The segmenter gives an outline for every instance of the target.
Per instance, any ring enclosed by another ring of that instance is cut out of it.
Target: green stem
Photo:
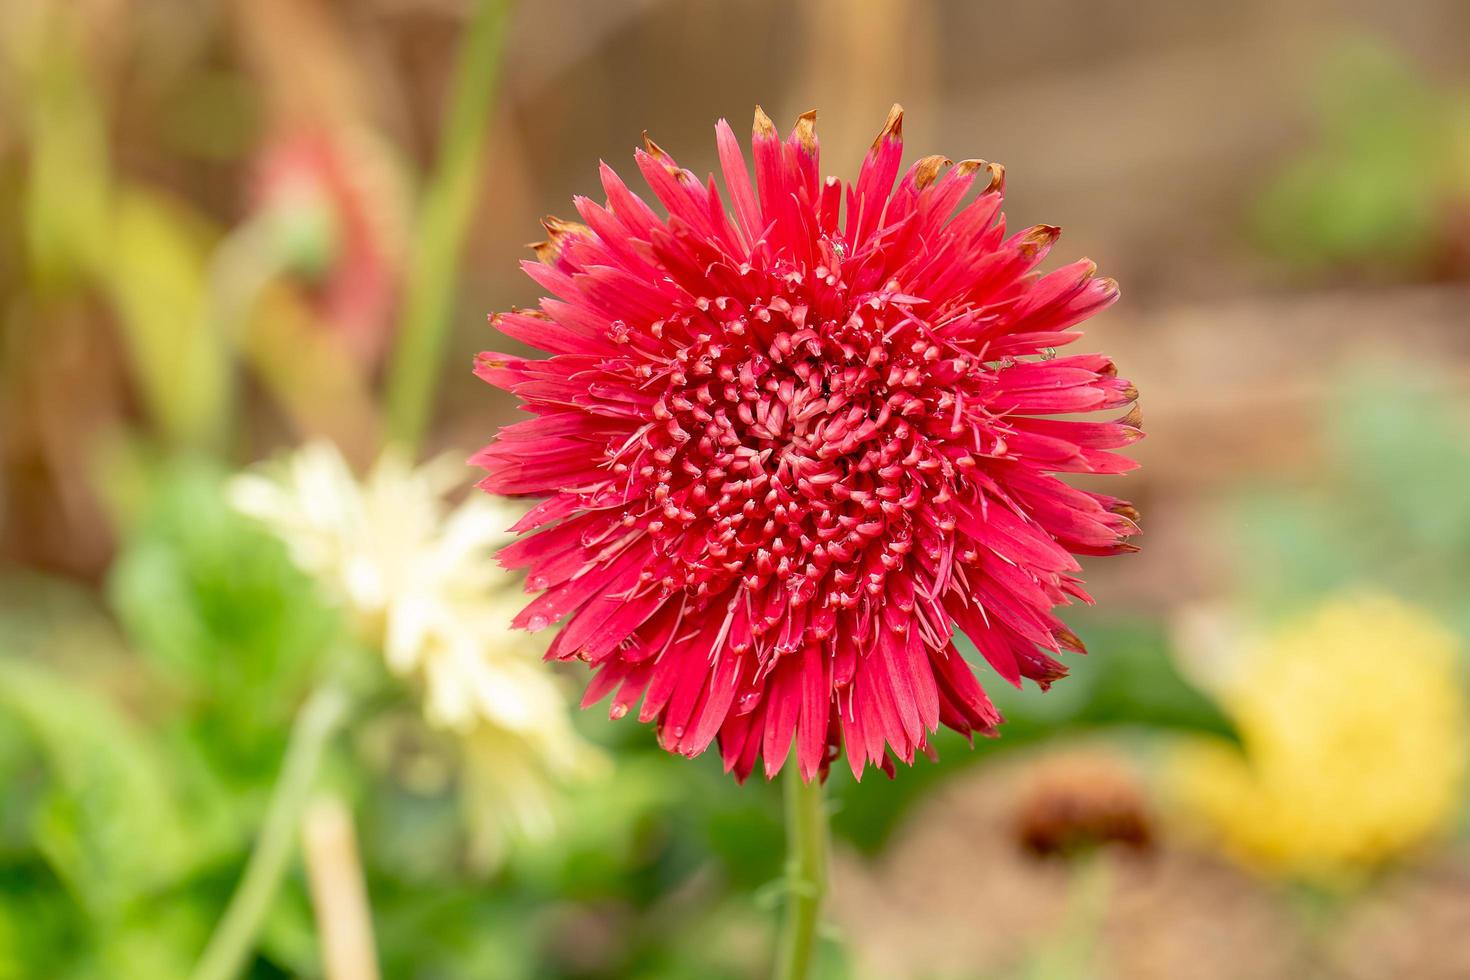
[[[417,449],[429,421],[433,395],[451,322],[452,289],[483,166],[488,118],[492,109],[509,0],[478,0],[468,31],[460,47],[448,114],[441,131],[437,169],[425,189],[411,259],[402,321],[388,384],[388,425],[390,438],[411,451]]]
[[[192,975],[193,980],[230,980],[239,975],[251,952],[288,867],[303,814],[328,744],[347,719],[350,700],[344,691],[329,683],[317,689],[303,706],[293,726],[280,775],[273,793],[256,843],[236,891]]]
[[[794,757],[786,763],[785,807],[788,856],[786,872],[787,881],[785,915],[775,975],[778,980],[804,980],[809,974],[816,943],[819,914],[827,884],[828,824],[823,785],[819,778],[807,783],[802,778]]]

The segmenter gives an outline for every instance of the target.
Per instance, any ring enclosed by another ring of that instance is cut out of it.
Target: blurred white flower
[[[522,601],[517,578],[494,563],[493,553],[513,538],[507,531],[522,513],[510,503],[478,493],[451,507],[446,496],[464,480],[464,466],[446,457],[417,468],[390,450],[360,482],[334,445],[313,442],[274,467],[234,477],[228,492],[236,508],[266,523],[285,543],[294,560],[353,615],[361,637],[381,647],[389,670],[422,690],[425,719],[435,728],[461,736],[468,803],[485,819],[532,837],[544,837],[553,829],[558,785],[593,773],[604,760],[574,729],[562,688],[543,657],[545,642],[509,626]],[[476,849],[491,860],[499,845],[482,837]]]

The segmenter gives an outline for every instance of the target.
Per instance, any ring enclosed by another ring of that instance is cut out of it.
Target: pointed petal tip
[[[952,161],[942,155],[933,155],[920,159],[914,166],[914,174],[916,186],[921,190],[933,184],[942,169],[952,165]]]
[[[580,223],[563,219],[553,215],[546,215],[541,220],[541,224],[553,238],[574,234],[589,234],[591,230],[588,226]]]
[[[1062,229],[1058,226],[1043,224],[1038,224],[1027,231],[1023,239],[1023,244],[1041,247],[1049,246],[1057,241],[1061,237]]]
[[[1005,166],[996,162],[989,162],[984,165],[990,175],[990,181],[984,193],[989,193],[1003,191],[1005,184]]]
[[[646,152],[656,158],[663,159],[668,159],[668,155],[651,137],[648,130],[642,130],[642,138]]]
[[[1064,649],[1080,654],[1086,654],[1087,650],[1082,640],[1071,629],[1064,627],[1060,627],[1052,631],[1056,642]],[[1062,668],[1065,675],[1065,668]]]
[[[896,102],[892,107],[883,128],[873,142],[873,149],[878,148],[884,141],[902,142],[902,123],[904,112],[903,107]]]
[[[1131,504],[1125,501],[1119,501],[1109,508],[1110,512],[1123,517],[1131,522],[1136,526],[1141,518],[1140,512]]]
[[[776,130],[773,122],[758,103],[754,109],[753,132],[753,137],[765,139],[776,137]]]
[[[554,264],[559,257],[566,240],[572,236],[591,235],[591,229],[585,225],[549,215],[541,218],[541,223],[548,235],[548,240],[540,242],[530,243],[526,246],[533,250],[538,260],[546,264]]]
[[[961,176],[968,177],[983,169],[989,174],[989,182],[987,186],[981,193],[990,193],[1002,189],[1004,185],[1005,169],[1002,164],[977,158],[964,159],[954,165],[956,174]]]
[[[814,109],[801,114],[797,120],[793,133],[802,150],[809,154],[816,150],[817,145],[815,125],[817,113]]]

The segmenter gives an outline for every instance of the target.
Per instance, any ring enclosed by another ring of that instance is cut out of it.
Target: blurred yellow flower
[[[1442,832],[1461,808],[1470,728],[1455,636],[1425,611],[1386,596],[1358,596],[1332,599],[1301,619],[1243,647],[1220,685],[1220,698],[1240,729],[1245,751],[1219,742],[1193,742],[1179,753],[1171,770],[1172,784],[1185,811],[1240,861],[1263,872],[1331,884],[1344,883]]]
[[[451,508],[446,495],[465,481],[463,465],[445,457],[418,468],[390,450],[360,482],[334,445],[315,443],[300,449],[276,468],[237,476],[228,489],[234,506],[268,525],[284,541],[293,559],[351,613],[364,640],[381,647],[388,669],[422,691],[424,716],[432,727],[458,735],[466,767],[467,800],[483,819],[490,816],[504,829],[542,838],[552,830],[559,784],[593,773],[604,760],[574,729],[566,698],[550,666],[543,662],[545,642],[508,624],[523,602],[517,579],[494,563],[493,552],[513,538],[507,530],[521,515],[513,505],[476,493]],[[481,839],[478,850],[491,853],[498,845]]]

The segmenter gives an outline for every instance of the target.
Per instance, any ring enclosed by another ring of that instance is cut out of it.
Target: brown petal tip
[[[1061,230],[1058,226],[1046,225],[1036,225],[1027,230],[1022,236],[1017,248],[1019,254],[1028,259],[1034,259],[1039,254],[1047,250],[1057,241],[1061,234]]]
[[[1116,515],[1124,517],[1135,525],[1139,523],[1141,516],[1140,512],[1130,503],[1126,501],[1118,501],[1109,508],[1110,512]]]
[[[1127,414],[1118,420],[1118,424],[1130,427],[1136,429],[1142,429],[1142,417],[1141,408],[1136,402]]]
[[[931,185],[936,179],[943,168],[951,165],[952,161],[941,155],[933,155],[921,159],[915,165],[915,182],[918,189],[923,189]]]
[[[1051,225],[1039,224],[1029,229],[1023,239],[1023,243],[1041,246],[1049,246],[1058,240],[1062,232],[1060,227]]]
[[[764,111],[760,105],[756,105],[754,114],[753,133],[755,137],[764,139],[776,137],[776,129],[771,119]]]
[[[1086,654],[1087,651],[1085,645],[1079,637],[1068,628],[1060,627],[1052,631],[1054,638],[1061,648],[1081,654]]]
[[[651,155],[657,158],[663,159],[667,159],[668,155],[657,143],[653,141],[647,130],[643,130],[642,134],[645,150]]]
[[[891,109],[883,128],[873,142],[873,148],[875,149],[886,140],[901,142],[902,138],[902,123],[904,111],[900,104],[895,103]]]
[[[592,229],[579,223],[567,221],[553,216],[547,216],[540,221],[548,234],[548,240],[529,244],[538,260],[546,264],[553,264],[558,258],[568,237],[590,234]]]
[[[814,108],[798,116],[794,132],[800,146],[807,153],[815,152],[817,145],[815,128],[817,112]]]
[[[591,229],[583,224],[548,215],[541,219],[541,223],[554,243],[566,237],[576,235],[591,235]]]
[[[1004,189],[1005,181],[1005,168],[1002,164],[993,162],[985,164],[990,176],[990,181],[984,193],[998,192]]]

